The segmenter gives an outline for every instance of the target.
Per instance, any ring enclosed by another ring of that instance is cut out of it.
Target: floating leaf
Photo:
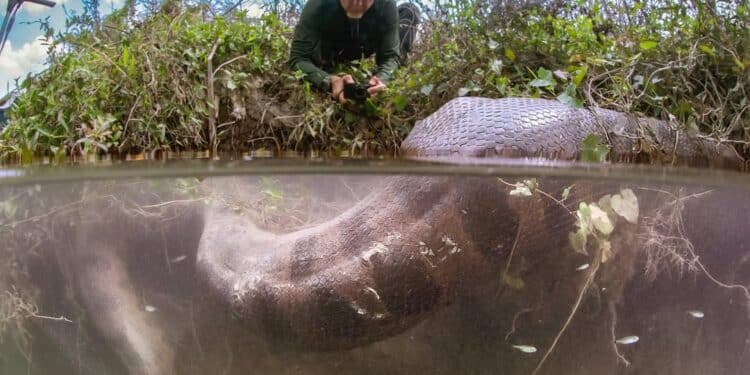
[[[647,41],[641,41],[640,44],[640,48],[643,50],[649,50],[655,48],[657,45],[658,47],[658,42],[649,40],[645,40]]]
[[[590,134],[583,140],[581,150],[581,160],[585,162],[590,162],[599,163],[604,162],[609,151],[609,148],[605,145],[600,143],[598,136],[594,134]]]
[[[178,263],[184,261],[187,257],[186,255],[182,255],[177,257],[176,257],[172,259],[171,260],[172,263]]]
[[[421,87],[420,92],[425,95],[430,95],[430,94],[434,88],[434,84],[428,84]]]
[[[619,344],[628,345],[633,344],[639,341],[639,337],[634,335],[623,337],[621,338],[616,340],[616,343]]]
[[[699,319],[703,318],[705,315],[702,311],[696,310],[688,310],[687,313],[693,317]]]
[[[576,268],[577,271],[582,271],[588,269],[590,266],[590,264],[586,263],[581,265]]]
[[[612,196],[611,201],[612,209],[630,223],[637,223],[639,212],[639,207],[637,198],[631,189],[623,189],[619,194]]]
[[[144,309],[148,312],[153,312],[157,311],[157,308],[153,306],[149,305],[145,305]]]
[[[527,345],[513,345],[513,349],[514,348],[524,353],[535,353],[537,350],[537,348],[533,346]]]

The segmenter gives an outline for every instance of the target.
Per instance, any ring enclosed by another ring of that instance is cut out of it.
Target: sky
[[[81,0],[54,0],[57,4],[54,8],[50,8],[32,3],[24,3],[16,15],[16,19],[5,46],[0,56],[0,97],[4,96],[9,90],[15,88],[15,79],[24,77],[29,73],[36,73],[44,69],[47,48],[38,24],[28,23],[49,17],[52,27],[58,30],[64,29],[66,11],[80,13],[82,9]],[[125,0],[101,0],[100,8],[103,14],[109,13],[123,4]],[[8,0],[0,0],[0,18],[4,17],[7,9]]]

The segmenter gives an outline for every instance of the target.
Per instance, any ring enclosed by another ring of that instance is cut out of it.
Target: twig
[[[209,102],[210,108],[209,116],[208,120],[209,124],[209,140],[211,147],[211,153],[212,157],[216,157],[218,148],[216,121],[218,116],[218,104],[215,97],[214,86],[214,75],[212,59],[216,51],[221,40],[219,39],[214,43],[210,52],[207,58],[207,74],[206,78],[207,82],[207,97]]]

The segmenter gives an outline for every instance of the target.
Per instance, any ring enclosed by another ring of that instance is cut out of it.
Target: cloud
[[[24,12],[33,15],[37,15],[45,13],[48,13],[52,10],[49,7],[33,3],[25,2],[21,7],[18,12],[20,14]],[[7,8],[8,0],[0,0],[0,10],[1,8],[4,15]],[[51,0],[57,3],[56,8],[64,4],[69,2],[71,0]],[[119,1],[115,0],[113,1]]]
[[[5,93],[8,82],[11,88],[15,88],[14,79],[25,76],[28,72],[36,73],[44,69],[47,55],[46,52],[48,47],[45,40],[40,38],[16,48],[9,40],[0,56],[0,93]]]

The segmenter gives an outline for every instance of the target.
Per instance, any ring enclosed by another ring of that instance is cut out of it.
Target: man
[[[344,93],[344,84],[355,82],[350,75],[338,75],[327,72],[337,64],[349,62],[375,54],[377,69],[368,82],[370,86],[367,91],[372,96],[385,89],[387,83],[396,68],[406,60],[406,54],[410,51],[415,35],[415,29],[419,21],[418,9],[410,4],[403,4],[397,8],[394,0],[309,0],[305,5],[295,30],[290,52],[289,65],[292,70],[301,70],[305,75],[305,79],[318,88],[331,93],[332,98],[342,103],[347,102]]]

